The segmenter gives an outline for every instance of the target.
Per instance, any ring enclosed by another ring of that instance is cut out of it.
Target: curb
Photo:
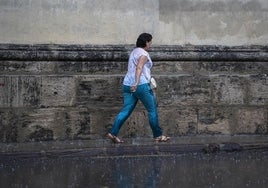
[[[84,156],[89,157],[95,157],[136,156],[169,155],[183,154],[189,152],[201,152],[205,153],[228,152],[251,150],[268,150],[268,139],[266,135],[258,136],[260,135],[250,135],[228,136],[221,136],[194,136],[174,137],[171,141],[164,143],[154,143],[151,138],[137,138],[133,139],[127,138],[123,144],[113,144],[108,139],[90,140],[66,141],[56,141],[19,143],[1,144],[0,158],[21,157],[80,157]]]

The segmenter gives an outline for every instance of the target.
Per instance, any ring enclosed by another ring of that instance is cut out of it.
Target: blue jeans
[[[112,129],[111,128],[110,133],[116,136],[119,132],[119,131],[123,124],[131,114],[133,111],[139,99],[142,102],[146,109],[148,113],[149,123],[153,133],[154,138],[162,135],[162,130],[159,126],[158,115],[156,100],[152,90],[151,89],[149,84],[143,84],[138,86],[135,92],[131,92],[130,87],[131,86],[127,86],[123,85],[123,90],[124,104],[122,109],[115,119]]]

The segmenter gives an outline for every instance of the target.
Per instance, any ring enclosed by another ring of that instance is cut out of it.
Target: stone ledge
[[[128,59],[128,56],[134,45],[70,45],[48,44],[22,45],[21,44],[0,44],[0,60],[34,61],[124,61]],[[268,61],[268,46],[222,46],[196,45],[198,46],[190,45],[181,46],[177,45],[161,45],[157,46],[153,46],[150,51],[150,55],[154,61],[193,61],[197,60],[216,61]]]
[[[201,135],[199,136],[185,136],[172,138],[170,142],[164,143],[156,143],[150,138],[130,138],[124,139],[125,143],[123,144],[113,144],[108,139],[90,140],[66,141],[42,142],[14,143],[10,144],[0,144],[1,146],[0,157],[57,157],[61,156],[65,157],[72,156],[79,156],[102,157],[116,156],[151,155],[168,155],[179,154],[187,152],[200,152],[209,144],[214,144],[223,145],[227,143],[234,143],[240,145],[244,150],[261,149],[268,149],[268,139],[266,135],[237,135],[233,136],[223,135],[208,136]]]

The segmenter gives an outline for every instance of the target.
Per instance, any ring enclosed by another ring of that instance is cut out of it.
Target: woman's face
[[[144,48],[147,52],[148,51],[152,44],[152,40],[148,42],[146,42],[146,47]]]

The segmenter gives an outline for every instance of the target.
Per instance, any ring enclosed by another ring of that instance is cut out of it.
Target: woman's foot
[[[107,136],[109,139],[113,141],[113,143],[123,143],[123,141],[116,136],[115,136],[110,133],[108,133]]]
[[[153,139],[157,142],[166,142],[171,139],[169,138],[171,137],[169,137],[162,135]]]

